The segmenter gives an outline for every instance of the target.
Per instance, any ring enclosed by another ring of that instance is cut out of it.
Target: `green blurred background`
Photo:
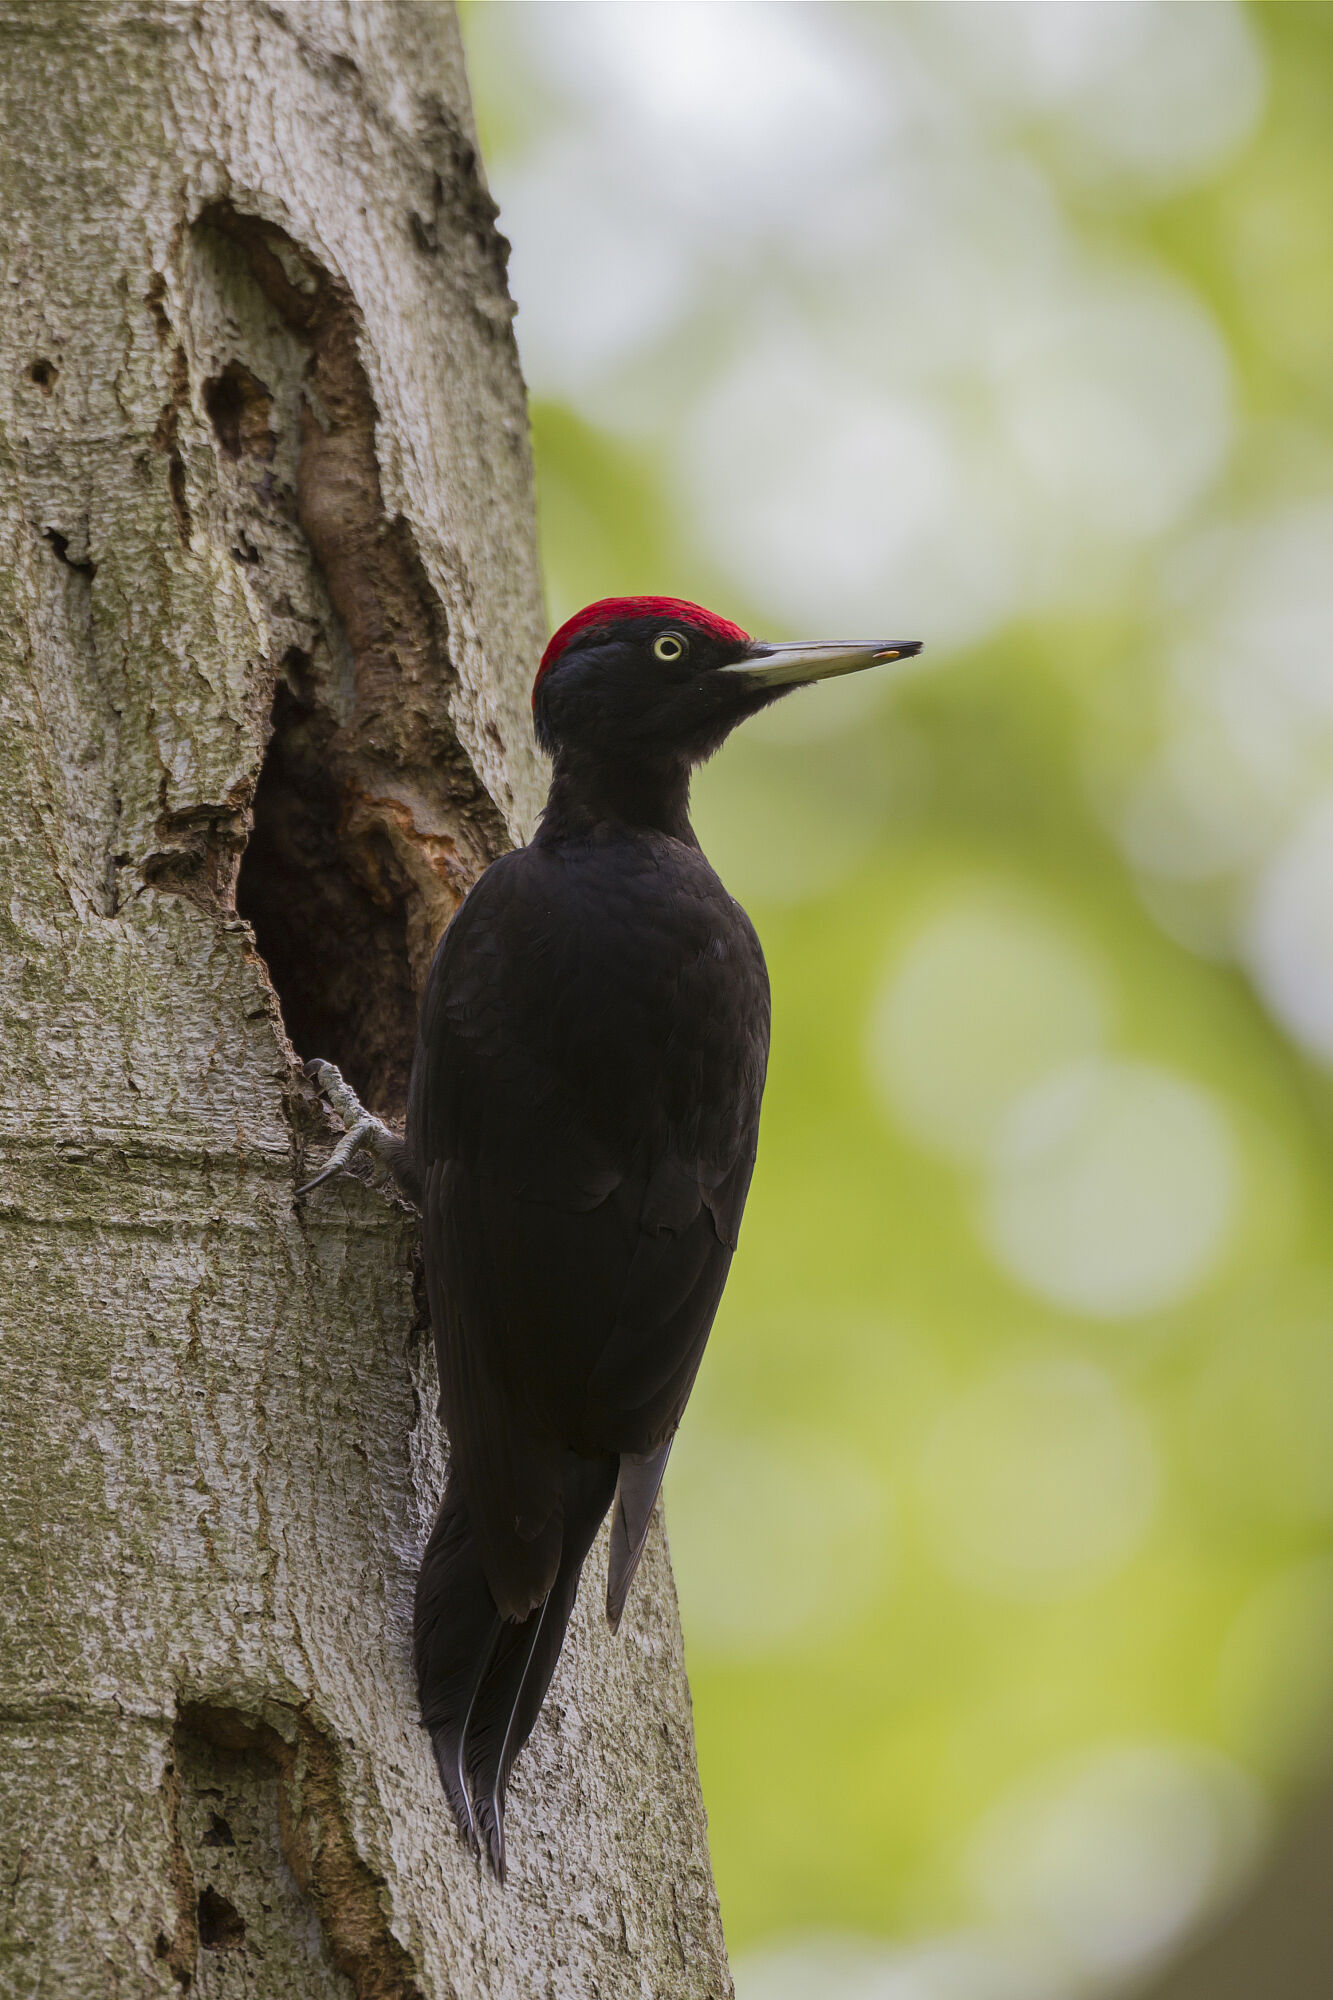
[[[700,837],[761,931],[775,987],[774,1051],[761,1154],[740,1254],[672,1468],[667,1495],[718,1884],[742,2000],[1064,2000],[1140,1976],[1245,1877],[1300,1794],[1323,1777],[1333,1729],[1333,511],[1333,9],[1321,4],[557,5],[470,5],[463,19],[488,171],[512,246],[518,337],[530,386],[551,622],[601,594],[659,591],[705,602],[767,637],[925,637],[928,655],[897,687],[869,677],[798,694],[734,739],[696,787]]]

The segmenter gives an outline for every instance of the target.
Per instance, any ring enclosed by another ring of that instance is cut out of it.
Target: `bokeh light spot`
[[[870,1073],[891,1116],[926,1145],[960,1161],[983,1159],[997,1138],[1006,1111],[1051,1065],[1092,1054],[1104,1039],[1112,1000],[1095,957],[1036,903],[981,886],[956,897],[926,921],[897,956],[872,1010],[868,1051]]]
[[[678,1566],[691,1643],[719,1658],[738,1659],[826,1644],[830,1635],[853,1625],[884,1595],[893,1570],[893,1538],[888,1491],[877,1469],[812,1431],[768,1432],[761,1438],[726,1432],[693,1418],[678,1438],[668,1478],[668,1527]]]
[[[1159,1310],[1183,1298],[1205,1279],[1218,1256],[1237,1205],[1240,1182],[1237,1147],[1225,1114],[1209,1093],[1167,1070],[1141,1061],[1099,1059],[1053,1071],[1010,1108],[1000,1135],[983,1204],[982,1230],[994,1257],[1016,1280],[1057,1305],[1096,1317],[1117,1317]]]
[[[1221,466],[1231,438],[1229,367],[1222,337],[1203,308],[1181,291],[1122,280],[1088,285],[1085,294],[1061,311],[1044,311],[1010,368],[1006,399],[1007,421],[1015,449],[1056,508],[1075,510],[1102,531],[1132,539],[1159,533],[1182,515]]]
[[[869,1938],[820,1933],[746,1955],[735,1964],[736,2000],[1068,2000],[1060,1971],[1031,1942],[976,1932],[936,1937],[892,1947]]]
[[[773,605],[795,633],[813,632],[834,604],[842,630],[880,630],[889,621],[922,616],[910,578],[924,551],[949,518],[955,495],[953,459],[946,423],[913,400],[893,397],[871,383],[829,379],[798,331],[778,339],[765,328],[701,405],[680,457],[681,497],[702,535],[752,598]]]
[[[922,1453],[919,1488],[932,1549],[948,1572],[967,1585],[1002,1596],[1041,1601],[1089,1590],[1122,1565],[1137,1546],[1151,1519],[1158,1485],[1156,1456],[1145,1424],[1106,1373],[1081,1360],[1058,1358],[1005,1367],[970,1389],[943,1416]]]
[[[1256,1789],[1240,1770],[1215,1752],[1188,1743],[1157,1742],[1116,1746],[1061,1764],[1025,1783],[991,1812],[973,1840],[970,1871],[984,1901],[1004,1923],[1034,1928],[1057,1942],[1078,1974],[1123,1974],[1155,1959],[1232,1884],[1252,1852],[1263,1821]]]
[[[1245,932],[1245,954],[1262,993],[1275,1014],[1305,1046],[1324,1059],[1333,1061],[1333,796],[1320,801],[1295,830],[1257,880]]]
[[[1188,8],[1158,0],[1136,5],[1049,4],[1049,0],[1027,0],[1003,7],[961,6],[929,10],[967,68],[974,91],[1024,112],[1042,112],[1074,152],[1073,169],[1091,177],[1132,175],[1159,184],[1174,184],[1214,167],[1250,135],[1263,107],[1266,80],[1263,58],[1242,7],[1229,0]]]

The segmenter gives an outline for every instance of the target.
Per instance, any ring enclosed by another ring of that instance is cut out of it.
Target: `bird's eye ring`
[[[667,631],[659,634],[653,644],[653,653],[658,660],[665,662],[674,662],[682,658],[688,649],[688,643],[684,636],[674,631]]]

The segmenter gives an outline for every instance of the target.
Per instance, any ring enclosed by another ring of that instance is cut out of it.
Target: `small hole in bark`
[[[60,372],[49,359],[41,358],[32,363],[29,373],[31,381],[45,394],[49,396]]]
[[[95,577],[97,565],[89,558],[78,560],[69,554],[69,537],[54,529],[48,528],[44,533],[58,560],[66,567],[90,581]]]
[[[243,1919],[233,1904],[211,1886],[206,1886],[200,1893],[198,1900],[198,1933],[201,1946],[212,1951],[236,1948],[245,1942],[246,1927]]]
[[[236,909],[251,925],[281,1006],[287,1033],[302,1060],[319,1055],[337,1064],[362,1099],[385,1116],[399,1117],[404,1109],[417,1011],[407,944],[407,884],[383,835],[360,830],[359,797],[338,775],[337,724],[320,702],[310,660],[296,648],[286,657],[273,708],[273,730],[253,803],[253,828],[242,861],[236,891]]]
[[[270,422],[273,398],[269,389],[238,361],[231,361],[219,375],[206,381],[203,388],[204,404],[223,453],[234,460],[246,455],[272,460],[276,446],[276,438]]]
[[[211,1813],[209,1829],[202,1835],[200,1844],[205,1847],[231,1847],[235,1844],[232,1830],[226,1819],[216,1813]]]

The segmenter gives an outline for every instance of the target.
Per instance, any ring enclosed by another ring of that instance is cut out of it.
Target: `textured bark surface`
[[[712,1890],[669,1565],[657,1538],[618,1642],[601,1627],[592,1574],[546,1712],[515,1776],[508,1889],[481,1876],[453,1835],[415,1715],[407,1648],[412,1579],[442,1476],[431,1361],[414,1290],[414,1221],[375,1190],[347,1181],[293,1205],[309,1147],[329,1136],[292,1053],[330,1056],[380,1109],[401,1106],[416,986],[437,933],[475,871],[528,824],[539,792],[525,694],[540,635],[526,423],[499,237],[476,162],[453,15],[387,0],[0,0],[0,1314],[0,1992],[27,2000],[190,1993],[223,1996],[722,1996],[730,1991]]]

